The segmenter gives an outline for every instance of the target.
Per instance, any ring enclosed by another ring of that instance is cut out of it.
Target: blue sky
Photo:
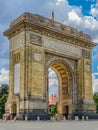
[[[72,5],[80,7],[79,6],[82,8],[82,13],[85,15],[92,15],[90,13],[91,7],[92,5],[96,5],[97,0],[68,0],[69,4],[70,5],[74,6]]]
[[[20,15],[25,12],[30,12],[34,14],[38,14],[44,16],[48,18],[51,18],[51,13],[54,8],[55,21],[62,23],[75,28],[84,32],[90,35],[92,39],[92,41],[98,43],[98,0],[9,0],[11,1],[5,0],[0,0],[0,43],[0,84],[3,83],[8,83],[8,79],[9,57],[9,45],[8,40],[7,38],[3,36],[3,32],[7,29],[8,29],[10,22],[16,18]],[[97,46],[93,49],[92,56],[92,67],[93,77],[94,83],[98,78],[98,69],[98,46]]]

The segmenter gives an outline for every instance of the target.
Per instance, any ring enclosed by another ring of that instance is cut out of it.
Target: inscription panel
[[[63,54],[64,55],[65,54],[72,57],[77,58],[81,58],[82,56],[82,49],[77,47],[73,45],[74,46],[70,45],[67,45],[69,44],[60,41],[56,41],[52,39],[44,38],[43,39],[43,46],[46,50],[54,52],[59,54]]]

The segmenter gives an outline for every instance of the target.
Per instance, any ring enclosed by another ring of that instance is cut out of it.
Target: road
[[[38,121],[34,122],[36,121],[27,121],[29,122],[23,121],[18,122],[20,121],[13,122],[15,121],[9,121],[3,122],[5,121],[1,122],[0,123],[0,130],[98,130],[98,121],[42,121],[36,122]]]

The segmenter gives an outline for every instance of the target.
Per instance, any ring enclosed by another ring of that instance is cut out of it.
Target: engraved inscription
[[[59,43],[59,41],[51,40],[44,38],[43,41],[43,45],[45,49],[49,51],[54,51],[52,52],[64,55],[67,54],[65,55],[71,56],[77,58],[75,57],[80,58],[82,57],[82,52],[81,48],[76,48],[78,47],[74,46],[71,45],[60,41]]]

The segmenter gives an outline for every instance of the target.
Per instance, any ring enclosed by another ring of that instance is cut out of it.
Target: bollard
[[[84,116],[82,116],[82,120],[84,121]]]
[[[10,115],[10,120],[12,120],[12,115]]]
[[[78,121],[79,120],[78,116],[75,116],[75,120]]]
[[[66,119],[65,115],[63,118],[64,122]]]
[[[25,121],[28,121],[28,116],[26,114],[25,119]]]
[[[52,120],[52,116],[51,115],[50,120]]]
[[[86,116],[86,120],[88,120],[88,116]]]
[[[16,115],[14,118],[14,121],[16,121]]]
[[[68,115],[68,120],[71,120],[71,115]]]
[[[38,117],[37,115],[37,121],[41,120],[40,119],[39,115]]]

